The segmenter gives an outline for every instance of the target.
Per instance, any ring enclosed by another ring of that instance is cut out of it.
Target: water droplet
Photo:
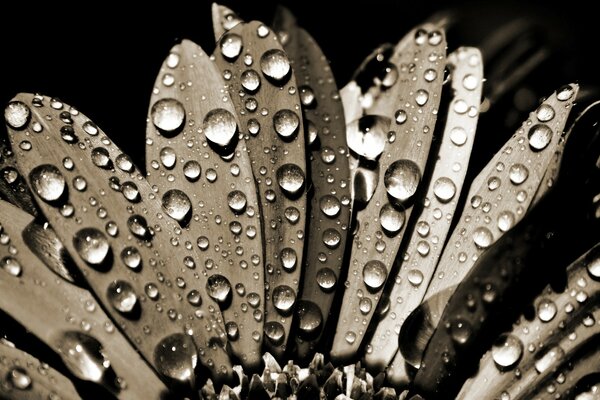
[[[76,176],[73,180],[73,185],[75,188],[77,190],[81,192],[86,190],[87,186],[87,182],[84,177],[80,176]]]
[[[118,311],[122,313],[128,313],[132,312],[137,303],[137,297],[131,284],[122,280],[114,280],[109,286],[107,290],[107,298],[113,307]]]
[[[213,299],[219,303],[225,303],[228,299],[231,293],[232,288],[229,280],[225,277],[219,274],[215,274],[208,278],[206,286],[208,295]]]
[[[292,271],[296,268],[297,260],[297,255],[294,249],[290,248],[285,248],[281,250],[280,256],[282,267],[287,271]]]
[[[497,366],[502,370],[514,367],[521,357],[523,352],[523,343],[516,337],[509,334],[502,334],[495,342],[492,348],[492,357]]]
[[[66,183],[64,178],[60,171],[54,166],[49,164],[46,164],[33,168],[29,175],[30,183],[34,192],[42,199],[47,202],[53,202],[62,197],[66,187]]]
[[[321,154],[321,160],[326,164],[330,164],[334,163],[336,158],[335,151],[331,148],[327,146],[323,146],[321,149],[320,156]]]
[[[124,196],[128,201],[135,202],[139,201],[140,197],[139,191],[136,184],[130,181],[126,181],[128,182],[124,182],[121,186],[121,191]]]
[[[345,335],[345,339],[348,344],[353,344],[356,340],[357,336],[355,335],[357,334],[352,331],[348,331]]]
[[[280,187],[284,192],[288,194],[293,196],[299,194],[304,186],[305,176],[303,171],[298,165],[294,164],[284,164],[278,168],[277,173],[277,180]]]
[[[524,165],[519,163],[514,163],[510,168],[509,175],[510,179],[513,184],[518,185],[522,184],[528,177],[529,171]]]
[[[488,189],[491,191],[493,191],[499,188],[501,184],[501,179],[495,176],[493,176],[488,179]]]
[[[87,263],[93,266],[101,265],[107,257],[110,251],[110,246],[104,234],[99,230],[95,228],[83,228],[74,235],[73,244],[80,257]]]
[[[387,64],[383,70],[383,77],[381,81],[382,86],[386,88],[389,88],[393,86],[396,82],[399,76],[398,70],[396,66],[393,64]]]
[[[233,33],[227,33],[221,38],[220,45],[221,52],[225,58],[231,61],[236,59],[240,55],[243,45],[242,37],[240,35]]]
[[[285,335],[285,331],[283,327],[279,322],[275,321],[268,321],[264,326],[264,332],[269,341],[275,345],[278,345],[282,343]]]
[[[453,321],[450,326],[450,333],[453,341],[459,345],[463,345],[467,343],[471,337],[472,333],[472,329],[470,323],[466,320],[460,318]]]
[[[249,69],[242,73],[240,79],[242,87],[248,92],[253,93],[259,88],[261,83],[259,74],[255,70]]]
[[[453,144],[458,145],[456,146],[461,146],[465,144],[468,138],[467,133],[462,127],[454,127],[450,132],[450,138]]]
[[[167,58],[166,60],[166,64],[169,68],[173,69],[177,67],[178,66],[180,61],[180,57],[179,54],[175,53],[170,53]]]
[[[422,89],[418,89],[416,93],[415,98],[415,102],[420,106],[424,106],[427,102],[429,97],[429,93],[426,90]]]
[[[225,324],[225,328],[228,340],[232,341],[236,341],[239,337],[239,329],[238,324],[233,321],[230,321]]]
[[[589,253],[587,262],[587,269],[589,274],[595,279],[599,279],[600,277],[600,252],[596,247],[596,250],[593,250]]]
[[[294,305],[296,301],[296,294],[294,290],[290,287],[286,285],[281,285],[274,288],[272,295],[272,299],[274,307],[281,313],[286,314],[291,310]]]
[[[64,363],[71,372],[77,377],[81,379],[99,383],[104,381],[106,376],[110,376],[114,374],[110,365],[110,361],[105,358],[101,343],[96,339],[81,332],[67,331],[62,334],[56,341],[56,347]]]
[[[354,121],[347,126],[346,137],[348,145],[355,153],[370,160],[375,160],[383,152],[387,138],[387,133],[390,123],[389,119],[381,116],[373,115],[368,115]],[[396,119],[398,122],[398,115]]]
[[[13,276],[16,277],[20,276],[22,272],[22,268],[19,262],[15,259],[11,257],[5,257],[0,261],[1,267],[4,271]]]
[[[195,289],[193,289],[186,296],[188,303],[196,307],[200,306],[202,302],[201,296],[199,291]]]
[[[553,366],[558,366],[560,361],[564,358],[565,354],[564,350],[560,346],[556,346],[551,348],[539,359],[535,363],[535,368],[537,372],[541,374],[545,372]]]
[[[149,283],[145,285],[144,290],[147,296],[152,300],[157,300],[159,297],[159,292],[158,288],[155,284],[151,283]]]
[[[428,36],[428,43],[433,46],[436,46],[440,44],[443,38],[443,37],[440,31],[435,30],[431,32],[430,32]]]
[[[151,110],[151,118],[154,125],[163,132],[168,133],[173,133],[183,126],[185,118],[185,110],[182,104],[178,100],[170,98],[164,98],[166,99],[161,99],[154,103]]]
[[[328,292],[332,290],[336,286],[337,278],[335,272],[331,269],[327,267],[319,269],[316,276],[316,280],[319,286],[323,291]]]
[[[142,261],[141,255],[137,248],[130,246],[123,248],[121,255],[121,259],[126,266],[134,270],[138,269],[141,265]]]
[[[376,291],[380,289],[383,285],[387,277],[387,271],[385,265],[381,262],[377,260],[371,260],[366,263],[363,268],[363,280],[366,286],[371,290]]]
[[[285,52],[279,49],[272,49],[267,51],[261,56],[260,63],[261,70],[267,77],[276,81],[280,81],[287,77],[290,72],[291,68],[289,60]]]
[[[154,352],[154,364],[159,373],[164,376],[173,380],[193,386],[195,378],[194,369],[196,368],[198,356],[194,342],[190,336],[181,333],[177,333],[168,336],[161,340],[156,346]]]
[[[288,222],[292,224],[296,224],[300,218],[300,214],[299,210],[295,207],[292,206],[285,209],[284,214]]]
[[[372,303],[371,299],[367,297],[363,297],[359,302],[359,308],[360,312],[364,315],[366,315],[371,312],[372,308]]]
[[[532,149],[536,151],[540,151],[547,147],[550,142],[552,138],[553,133],[551,129],[547,125],[543,124],[536,124],[529,129],[528,136],[529,140],[529,144]]]
[[[82,125],[83,129],[87,134],[91,136],[95,136],[98,134],[99,130],[97,126],[91,121],[87,121]]]
[[[396,123],[400,125],[405,123],[408,117],[406,111],[400,109],[396,111],[395,115],[395,119]]]
[[[205,117],[203,123],[203,130],[206,137],[209,141],[220,146],[228,146],[237,133],[237,123],[233,114],[226,110],[221,108],[217,108],[208,112]]]
[[[497,224],[500,231],[505,232],[509,230],[513,226],[515,222],[515,218],[514,214],[510,211],[502,211],[498,216]]]
[[[125,154],[120,154],[120,155],[116,157],[116,164],[118,168],[125,172],[132,172],[134,167],[132,160]]]
[[[422,240],[417,243],[417,248],[416,246],[417,251],[420,255],[424,257],[428,255],[430,251],[430,247],[427,241]]]
[[[228,204],[230,208],[233,212],[237,214],[241,213],[245,210],[247,203],[247,199],[245,194],[241,191],[237,190],[234,190],[229,193],[227,198]]]
[[[201,172],[201,167],[199,163],[196,161],[192,160],[185,163],[183,169],[184,174],[187,180],[191,182],[194,182],[198,180],[200,176]]]
[[[19,367],[15,367],[9,371],[8,376],[10,383],[15,389],[22,390],[27,390],[32,385],[32,380],[25,369]]]
[[[335,229],[333,228],[327,228],[323,233],[322,238],[323,242],[328,248],[333,249],[338,247],[341,241],[341,236],[339,232]]]
[[[128,218],[127,224],[129,229],[132,234],[141,239],[145,239],[149,236],[150,232],[147,222],[145,218],[141,216],[136,214]]]
[[[437,77],[437,72],[433,69],[427,69],[424,73],[424,78],[427,82],[431,82],[435,80]]]
[[[484,227],[477,227],[473,233],[473,239],[476,245],[480,248],[486,248],[490,246],[493,242],[494,238],[491,232],[488,228]]]
[[[537,307],[537,314],[539,319],[544,322],[548,322],[552,320],[555,316],[557,312],[557,308],[555,303],[551,300],[543,298],[539,303]]]
[[[301,300],[298,304],[297,312],[299,319],[298,327],[300,334],[311,337],[317,333],[321,328],[323,320],[321,309],[316,304],[311,301]]]
[[[107,169],[111,168],[112,164],[108,150],[102,147],[97,147],[92,150],[91,155],[92,162],[99,168]]]
[[[477,77],[471,74],[467,74],[463,79],[463,87],[468,90],[475,90],[478,86],[479,83]]]
[[[574,92],[573,88],[569,85],[565,85],[557,90],[556,95],[557,99],[561,101],[566,101],[570,99],[573,96]]]
[[[7,124],[14,129],[23,129],[28,123],[31,115],[31,111],[29,107],[24,103],[20,101],[11,101],[6,107],[4,111],[4,117]]]
[[[173,189],[164,193],[162,197],[162,206],[166,213],[172,218],[179,222],[180,222],[186,219],[190,213],[192,208],[191,202],[189,198],[183,191],[177,189]]]
[[[424,29],[421,28],[416,30],[414,40],[415,38],[415,43],[420,46],[426,43],[428,34]]]
[[[398,233],[403,226],[405,222],[405,214],[403,210],[399,210],[397,209],[389,203],[387,203],[381,208],[379,216],[381,225],[383,229],[390,233]]]
[[[550,121],[554,118],[555,114],[555,112],[551,105],[545,104],[541,104],[538,108],[536,112],[537,119],[541,122],[546,122]]]
[[[406,201],[415,194],[421,178],[421,174],[418,166],[413,161],[404,159],[393,162],[387,169],[384,176],[384,183],[387,191],[394,199],[401,201]]]
[[[273,123],[275,131],[283,138],[290,138],[297,133],[299,127],[300,121],[298,115],[294,112],[288,109],[283,109],[276,112],[273,118]]]
[[[319,201],[319,205],[322,212],[329,217],[336,217],[339,213],[341,208],[341,204],[337,197],[328,194],[322,196]]]
[[[433,190],[436,197],[440,202],[445,203],[449,202],[456,194],[456,187],[454,183],[450,178],[444,177],[439,177],[434,183]]]

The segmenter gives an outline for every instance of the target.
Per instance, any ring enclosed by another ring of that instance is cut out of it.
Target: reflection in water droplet
[[[298,165],[294,164],[284,164],[278,168],[277,173],[277,180],[280,187],[285,193],[292,195],[297,195],[302,189],[304,185],[305,177],[304,173]]]
[[[192,160],[185,163],[183,169],[184,175],[188,181],[193,182],[197,181],[199,179],[201,172],[201,167],[199,163],[196,161]]]
[[[540,105],[536,112],[537,119],[541,122],[547,122],[553,119],[555,115],[555,112],[551,105],[545,104],[541,104],[543,105]]]
[[[163,132],[171,133],[178,130],[182,126],[185,119],[185,110],[182,104],[178,100],[170,98],[159,99],[152,107],[151,112],[151,118],[154,125]]]
[[[388,194],[397,200],[402,201],[406,201],[415,194],[421,178],[421,174],[418,166],[413,161],[404,159],[393,162],[387,169],[384,176],[384,183]]]
[[[290,287],[286,285],[281,285],[274,288],[272,295],[272,299],[274,307],[281,313],[287,313],[291,310],[294,305],[296,301],[296,294],[294,290]]]
[[[4,257],[0,262],[2,269],[12,276],[16,277],[20,276],[22,272],[22,268],[19,262],[15,259],[11,257]]]
[[[161,340],[156,346],[154,350],[154,364],[159,373],[164,376],[179,382],[193,386],[195,378],[194,370],[196,368],[198,356],[194,342],[190,336],[181,333],[177,333],[168,336]]]
[[[319,269],[316,276],[316,280],[319,286],[323,291],[328,292],[332,290],[336,286],[337,278],[335,272],[331,269],[327,267],[322,267],[324,268]]]
[[[492,348],[492,357],[497,366],[502,370],[514,367],[521,357],[523,350],[523,343],[516,337],[509,334],[502,334],[495,342]]]
[[[183,191],[176,189],[172,189],[164,193],[162,197],[162,206],[166,213],[172,218],[180,222],[184,220],[188,215],[191,211],[192,206],[189,198]]]
[[[299,87],[299,91],[300,99],[302,103],[305,107],[309,107],[314,106],[315,102],[315,94],[311,87],[306,85],[304,85]]]
[[[92,150],[91,155],[91,159],[94,164],[95,165],[100,168],[107,169],[111,168],[112,164],[108,150],[102,147],[97,147]]]
[[[233,33],[227,33],[221,38],[220,45],[221,52],[224,57],[230,60],[233,60],[237,58],[241,52],[243,45],[242,38],[240,35]]]
[[[355,333],[352,331],[348,331],[345,336],[345,339],[348,344],[353,344],[356,340],[356,333]]]
[[[267,51],[261,56],[260,65],[262,71],[267,77],[276,81],[280,81],[287,77],[291,69],[289,60],[285,52],[279,49],[272,49]]]
[[[541,374],[545,372],[549,369],[554,366],[558,366],[560,361],[564,358],[565,354],[564,350],[560,346],[555,346],[555,347],[548,349],[542,358],[538,359],[535,363],[535,368],[537,372]]]
[[[341,236],[340,234],[336,229],[332,228],[327,228],[323,233],[322,238],[323,242],[328,248],[333,249],[337,248],[339,245],[341,240]]]
[[[110,251],[110,246],[104,234],[96,228],[83,228],[76,233],[73,238],[73,244],[80,257],[87,263],[93,266],[101,265],[105,260]]]
[[[55,166],[48,164],[44,164],[32,169],[29,175],[30,183],[34,192],[42,199],[47,202],[52,202],[57,200],[62,197],[63,193],[65,192],[66,184],[64,177],[59,170]]]
[[[407,277],[410,283],[415,286],[419,286],[423,281],[424,277],[422,272],[416,269],[411,269],[408,273],[408,277]]]
[[[31,111],[29,107],[24,103],[20,101],[11,101],[6,107],[4,111],[4,117],[6,122],[11,128],[16,129],[21,129],[25,127],[28,123],[31,115]]]
[[[513,226],[515,222],[515,218],[514,214],[510,211],[502,211],[498,216],[497,224],[500,231],[505,232],[509,230]]]
[[[380,289],[383,285],[387,277],[387,271],[385,265],[381,262],[377,260],[371,260],[366,263],[363,268],[363,280],[366,286],[370,289],[375,291]]]
[[[429,97],[429,94],[426,90],[420,89],[416,92],[415,98],[415,102],[420,106],[424,106],[427,102]]]
[[[587,262],[587,269],[589,274],[595,279],[600,279],[600,251],[597,251],[597,247],[596,250],[592,250],[589,254]]]
[[[537,314],[539,319],[544,322],[548,322],[552,320],[555,316],[557,312],[557,308],[555,303],[551,300],[543,298],[539,303],[537,307]]]
[[[111,305],[118,311],[124,313],[130,313],[137,303],[137,297],[133,288],[129,282],[118,280],[120,281],[114,281],[108,286],[108,290],[106,292],[106,296]]]
[[[389,203],[387,203],[381,208],[379,216],[380,222],[383,229],[390,233],[397,233],[403,227],[405,220],[405,215],[404,210],[399,210],[397,209]]]
[[[288,222],[292,224],[296,224],[298,221],[300,217],[300,213],[298,209],[296,207],[290,206],[284,211],[284,214]]]
[[[282,343],[285,335],[285,331],[283,327],[279,322],[275,321],[268,321],[264,326],[264,332],[269,341],[275,345],[278,345]]]
[[[195,289],[193,289],[186,296],[188,303],[196,307],[200,306],[202,303],[201,295],[199,291]]]
[[[468,90],[475,90],[477,87],[479,83],[477,77],[471,74],[467,74],[463,79],[463,87]]]
[[[233,321],[230,321],[225,324],[225,329],[227,336],[228,340],[232,341],[236,341],[239,337],[239,328],[237,324]]]
[[[383,152],[387,138],[387,133],[389,129],[390,121],[385,117],[377,115],[367,115],[348,124],[346,132],[346,137],[348,145],[355,153],[370,160],[375,160]],[[395,119],[398,121],[398,114]]]
[[[436,197],[440,202],[445,203],[451,200],[455,196],[456,192],[456,187],[454,183],[450,178],[444,177],[439,177],[434,183],[433,190]]]
[[[295,269],[297,261],[297,255],[294,249],[290,248],[285,248],[281,251],[280,256],[282,267],[287,271],[292,271]]]
[[[286,138],[290,138],[297,133],[300,123],[299,117],[294,111],[287,109],[283,109],[276,112],[273,118],[273,125],[275,130],[281,137]]]
[[[309,335],[313,335],[317,333],[321,328],[323,320],[321,309],[314,303],[310,301],[303,300],[298,303],[297,313],[299,318],[298,327],[300,334]]]
[[[215,274],[208,278],[206,286],[208,295],[212,298],[219,303],[223,303],[227,301],[231,293],[231,284],[227,278],[219,274]]]
[[[138,269],[141,265],[142,261],[141,255],[137,248],[130,246],[123,248],[121,255],[121,259],[126,266],[134,270]]]
[[[529,144],[532,149],[536,151],[540,151],[547,147],[550,142],[552,138],[553,133],[551,129],[547,125],[543,124],[537,124],[530,128],[528,132]]]
[[[99,131],[96,125],[91,121],[87,121],[82,125],[83,129],[87,134],[91,136],[95,136],[97,135]]]
[[[339,213],[341,208],[341,204],[337,197],[332,195],[328,194],[322,196],[319,201],[319,205],[322,212],[329,217],[336,217]]]
[[[150,232],[147,222],[145,218],[141,216],[136,214],[128,218],[127,224],[129,229],[132,234],[141,239],[145,239],[149,236]]]
[[[569,85],[565,85],[557,90],[556,95],[557,99],[561,101],[565,101],[570,99],[573,96],[574,92],[573,88]]]
[[[145,285],[144,290],[147,296],[152,300],[157,300],[159,297],[159,292],[158,288],[155,284],[151,283],[149,283]]]
[[[203,121],[203,131],[207,139],[211,142],[220,146],[228,146],[237,133],[237,123],[233,114],[226,110],[221,108],[216,108],[207,113]]]
[[[171,169],[175,166],[177,159],[175,151],[173,148],[167,146],[163,148],[162,148],[159,155],[161,162],[165,168],[170,169]]]
[[[472,329],[470,323],[466,320],[459,318],[451,322],[450,329],[450,333],[453,341],[459,345],[463,345],[467,343],[471,337],[472,333]]]
[[[519,163],[514,163],[510,168],[509,175],[510,179],[513,184],[518,185],[522,184],[528,177],[529,171],[524,165]]]
[[[488,228],[484,227],[478,227],[473,233],[473,239],[476,245],[480,248],[485,248],[489,247],[492,243],[494,239],[492,233]]]
[[[241,73],[240,81],[243,88],[248,92],[253,93],[259,88],[261,83],[259,74],[255,70],[249,69]]]
[[[228,204],[231,210],[235,213],[240,213],[244,211],[246,207],[247,203],[247,199],[245,194],[238,190],[234,190],[229,193],[227,198]]]
[[[465,144],[468,138],[467,133],[462,127],[454,127],[450,132],[450,138],[453,144],[458,145],[456,146],[461,146]]]
[[[15,367],[10,370],[8,374],[8,378],[10,383],[15,389],[22,390],[27,390],[32,385],[32,380],[25,369],[19,367]]]
[[[104,381],[109,372],[113,372],[110,366],[110,361],[105,358],[101,343],[96,339],[80,332],[72,331],[68,331],[61,334],[55,341],[55,346],[63,361],[67,368],[77,377],[81,379],[99,383]]]

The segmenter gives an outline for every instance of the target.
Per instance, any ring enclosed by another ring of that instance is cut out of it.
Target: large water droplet
[[[539,303],[537,307],[537,314],[539,319],[544,322],[548,322],[552,320],[555,316],[557,312],[557,307],[555,303],[551,300],[543,298]]]
[[[40,198],[47,202],[52,202],[57,200],[62,197],[63,193],[65,192],[66,184],[64,176],[61,173],[55,166],[49,164],[46,164],[33,168],[29,175],[30,182],[33,190]]]
[[[296,294],[294,290],[290,287],[286,285],[281,285],[274,288],[272,295],[272,299],[274,307],[281,313],[287,313],[291,310],[294,305],[296,301]]]
[[[427,102],[429,97],[429,93],[426,90],[422,89],[418,89],[416,93],[415,98],[415,102],[420,106],[424,106]]]
[[[389,203],[387,203],[381,208],[379,216],[381,227],[390,233],[397,233],[403,226],[405,222],[405,214],[403,210],[399,210]]]
[[[509,230],[513,226],[515,222],[515,218],[514,214],[510,211],[502,211],[498,216],[498,222],[497,220],[498,227],[500,231],[505,232]]]
[[[231,284],[227,278],[219,274],[215,274],[208,278],[206,286],[208,295],[212,298],[219,303],[225,303],[228,299],[231,293]]]
[[[273,118],[273,125],[275,130],[281,137],[286,138],[290,138],[297,133],[299,127],[300,121],[298,115],[294,111],[287,109],[283,109],[276,112]]]
[[[95,165],[100,168],[107,169],[111,168],[112,164],[108,150],[102,147],[97,147],[92,150],[91,155],[91,159],[94,164]]]
[[[260,63],[261,70],[267,77],[276,81],[280,81],[287,77],[291,69],[290,63],[286,53],[279,49],[272,49],[267,51],[261,56]]]
[[[404,159],[393,162],[387,169],[384,176],[384,183],[388,194],[397,200],[401,201],[405,201],[414,195],[418,187],[421,178],[421,174],[418,166],[413,161]]]
[[[407,279],[408,279],[410,283],[414,286],[419,286],[423,281],[424,277],[422,272],[416,269],[411,269],[408,273]]]
[[[450,138],[453,144],[460,146],[464,145],[466,142],[468,137],[467,133],[464,128],[460,127],[454,127],[450,132]]]
[[[221,52],[223,56],[229,60],[234,60],[240,55],[243,45],[242,37],[240,35],[233,33],[227,33],[221,38],[220,45]]]
[[[322,238],[323,242],[328,248],[333,249],[337,248],[339,245],[341,241],[341,236],[339,232],[335,229],[333,228],[327,228],[323,233]]]
[[[15,367],[10,370],[8,374],[8,378],[10,383],[15,389],[22,390],[26,390],[30,387],[32,383],[32,379],[28,374],[26,370],[20,367]]]
[[[107,290],[107,298],[113,307],[121,313],[128,313],[132,312],[137,303],[137,296],[131,284],[125,281],[119,280],[114,280],[109,286]]]
[[[473,239],[476,245],[481,248],[485,248],[489,247],[492,243],[494,239],[492,233],[488,228],[484,227],[477,227],[473,233]]]
[[[189,198],[183,191],[176,189],[172,189],[164,193],[162,197],[162,206],[166,213],[172,218],[180,222],[186,219],[190,213],[192,208],[191,202]]]
[[[284,164],[278,168],[277,173],[277,180],[280,187],[284,192],[290,195],[296,195],[300,193],[304,185],[305,177],[304,173],[298,165],[294,164]]]
[[[370,160],[375,160],[384,150],[390,123],[390,119],[377,115],[367,115],[348,124],[346,132],[347,145],[357,154]]]
[[[278,345],[282,343],[285,335],[285,331],[283,327],[280,322],[274,321],[268,321],[264,326],[264,332],[269,341],[275,345]]]
[[[371,290],[376,291],[380,289],[383,285],[387,277],[387,271],[385,265],[381,262],[377,260],[372,260],[367,262],[363,268],[363,280],[366,286]]]
[[[564,101],[568,100],[573,96],[574,92],[573,88],[569,85],[565,85],[557,90],[556,93],[557,100]]]
[[[175,165],[177,161],[177,158],[176,153],[174,149],[168,146],[161,148],[159,155],[160,159],[160,160],[164,167],[168,169],[172,169]]]
[[[131,233],[137,237],[141,239],[146,239],[151,233],[146,220],[143,216],[135,214],[128,218],[127,225]]]
[[[285,248],[281,251],[280,255],[281,263],[283,268],[287,271],[292,271],[296,268],[297,260],[297,255],[295,250],[291,248]]]
[[[134,270],[136,270],[140,267],[142,262],[142,258],[140,253],[136,247],[128,246],[123,249],[120,256],[123,263],[128,267]]]
[[[73,244],[80,257],[87,263],[93,266],[101,265],[106,259],[110,251],[110,246],[106,237],[101,231],[95,228],[83,228],[74,235]]]
[[[237,132],[237,123],[233,114],[226,110],[221,108],[216,108],[207,113],[203,122],[203,130],[206,137],[209,141],[220,146],[226,146],[230,144]]]
[[[187,180],[193,182],[197,181],[199,179],[201,172],[201,167],[199,163],[196,161],[192,160],[185,163],[183,169],[184,174]]]
[[[320,330],[323,320],[321,309],[312,301],[301,300],[298,305],[297,312],[299,319],[298,327],[301,335],[312,337]]]
[[[547,125],[543,124],[538,124],[531,127],[528,132],[529,144],[532,149],[536,151],[540,151],[547,147],[550,142],[552,138],[553,133],[551,129]]]
[[[182,126],[185,119],[185,110],[182,104],[178,100],[170,98],[159,99],[152,107],[151,112],[151,118],[154,125],[163,132],[172,133],[178,130]]]
[[[11,128],[19,130],[25,127],[28,123],[31,115],[31,111],[29,107],[24,103],[20,101],[11,101],[6,107],[4,111],[4,117],[6,122]]]
[[[322,290],[326,292],[333,290],[337,282],[337,278],[335,272],[331,269],[327,267],[324,267],[317,271],[316,279],[317,283]]]
[[[555,112],[551,105],[545,104],[541,104],[543,105],[540,105],[536,112],[537,119],[541,122],[547,122],[553,119],[555,115]]]
[[[243,88],[248,92],[253,93],[259,88],[261,83],[259,74],[254,70],[250,69],[245,71],[241,74],[240,81]]]
[[[449,202],[456,194],[456,187],[454,183],[450,178],[446,177],[439,177],[434,183],[433,190],[436,197],[440,202],[445,203]]]
[[[247,199],[245,194],[241,191],[237,190],[233,190],[228,194],[227,198],[228,204],[230,208],[233,212],[237,214],[241,213],[245,210],[247,203]]]
[[[160,374],[175,381],[193,386],[195,378],[194,370],[196,368],[198,356],[195,345],[191,337],[181,333],[177,333],[168,336],[161,340],[157,345],[154,351],[154,365]]]
[[[541,374],[545,372],[549,369],[554,366],[558,366],[560,361],[564,358],[565,354],[564,350],[560,346],[556,346],[547,350],[547,352],[539,359],[535,363],[535,368],[537,372]]]
[[[19,262],[15,259],[11,257],[5,257],[0,261],[0,265],[2,269],[12,276],[16,277],[20,276],[22,272],[22,268]]]
[[[495,342],[492,348],[492,357],[497,366],[502,370],[514,367],[521,357],[523,350],[523,343],[516,337],[509,334],[502,334]]]
[[[106,376],[114,373],[110,366],[110,362],[104,356],[101,343],[96,339],[83,333],[72,331],[68,331],[61,334],[56,340],[56,348],[67,368],[77,377],[81,379],[99,383],[104,381]]]
[[[335,217],[339,214],[341,207],[341,203],[338,198],[332,195],[327,194],[322,196],[319,201],[319,205],[322,212],[329,217]]]
[[[525,181],[528,177],[529,171],[524,165],[519,163],[515,163],[510,167],[509,174],[510,179],[513,184],[519,185]]]

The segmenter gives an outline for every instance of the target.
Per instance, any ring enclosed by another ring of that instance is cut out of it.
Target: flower
[[[338,92],[330,66],[316,43],[287,10],[281,8],[271,28],[261,22],[244,22],[227,7],[214,5],[213,17],[217,48],[211,57],[189,39],[175,45],[164,60],[153,90],[147,119],[146,173],[142,173],[101,128],[82,113],[58,99],[36,94],[19,93],[4,109],[11,150],[5,150],[0,212],[2,253],[0,308],[39,342],[29,349],[18,335],[10,335],[0,347],[5,359],[1,389],[9,396],[112,396],[120,398],[154,398],[164,396],[219,397],[392,398],[405,389],[427,398],[517,398],[549,391],[566,394],[598,390],[582,386],[598,353],[592,344],[598,333],[599,231],[597,106],[574,84],[563,85],[541,103],[473,180],[467,171],[481,112],[491,110],[501,89],[481,102],[485,77],[480,50],[463,46],[447,54],[444,17],[414,27],[398,44],[379,47],[361,66],[352,80]],[[535,306],[535,317],[530,319],[525,305]],[[124,105],[109,104],[117,114]],[[558,205],[572,211],[556,212]]]

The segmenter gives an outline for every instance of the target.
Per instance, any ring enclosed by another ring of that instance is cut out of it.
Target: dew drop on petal
[[[161,99],[154,103],[151,109],[151,118],[154,125],[163,132],[170,133],[178,130],[183,125],[185,118],[185,110],[182,104],[178,100],[170,98],[164,98],[166,99]]]

